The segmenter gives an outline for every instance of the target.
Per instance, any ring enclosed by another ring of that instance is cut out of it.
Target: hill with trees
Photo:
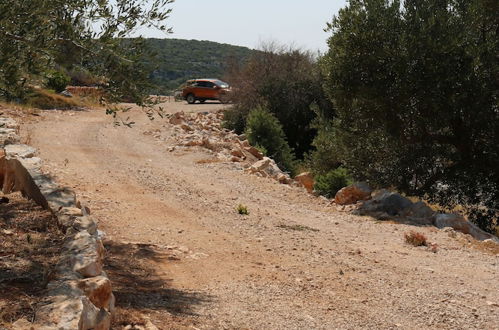
[[[153,64],[156,68],[152,74],[152,82],[156,87],[156,93],[166,93],[176,88],[188,79],[207,77],[215,77],[220,78],[224,75],[226,64],[232,62],[241,63],[248,59],[254,51],[245,47],[236,46],[209,41],[188,40],[176,39],[145,39],[145,43],[153,54]]]

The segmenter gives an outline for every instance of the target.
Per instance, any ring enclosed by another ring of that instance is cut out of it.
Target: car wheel
[[[195,96],[192,94],[188,94],[186,98],[186,99],[189,105],[190,104],[194,104],[196,100]]]

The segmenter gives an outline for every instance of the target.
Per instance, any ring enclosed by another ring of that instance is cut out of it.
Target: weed
[[[415,231],[411,231],[409,232],[404,234],[406,243],[410,244],[417,247],[418,246],[428,246],[427,237],[423,234]]]
[[[244,204],[239,204],[237,208],[237,212],[241,215],[249,215],[249,212],[247,206],[243,205]]]

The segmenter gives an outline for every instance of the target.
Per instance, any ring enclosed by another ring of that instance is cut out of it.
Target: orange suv
[[[182,96],[189,104],[193,104],[197,101],[203,103],[207,100],[218,100],[222,103],[228,102],[228,95],[230,92],[230,88],[228,84],[224,82],[217,79],[194,79],[187,81],[185,86],[182,91]]]

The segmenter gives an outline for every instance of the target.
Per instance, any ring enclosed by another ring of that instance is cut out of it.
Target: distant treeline
[[[188,79],[199,78],[221,78],[225,71],[226,64],[230,62],[237,62],[241,63],[248,59],[254,51],[248,48],[208,41],[173,39],[146,39],[146,44],[155,56],[152,64],[156,67],[152,74],[152,81],[155,87],[152,93],[165,94],[177,88]]]

